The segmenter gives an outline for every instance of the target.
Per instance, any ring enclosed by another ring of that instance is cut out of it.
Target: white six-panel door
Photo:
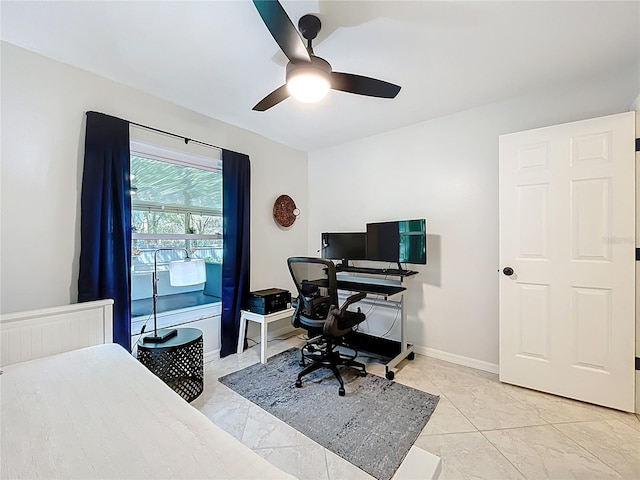
[[[623,410],[634,411],[635,310],[635,195],[634,112],[622,114],[500,136],[500,377],[501,381]]]

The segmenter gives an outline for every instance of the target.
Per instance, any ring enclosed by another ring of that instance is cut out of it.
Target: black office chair
[[[293,257],[288,259],[288,266],[298,292],[298,298],[294,301],[295,311],[291,321],[294,327],[307,329],[309,339],[301,349],[301,366],[305,367],[298,375],[295,385],[299,389],[302,385],[302,377],[320,368],[325,367],[331,370],[340,383],[339,396],[345,396],[344,382],[337,366],[349,366],[357,368],[361,376],[366,376],[365,364],[354,361],[358,353],[356,349],[345,344],[343,337],[366,318],[359,308],[357,312],[346,310],[350,305],[366,297],[366,293],[357,293],[352,295],[339,307],[335,264],[331,260],[306,257]],[[344,346],[354,351],[353,356],[337,351],[336,346]],[[311,364],[306,364],[307,359]]]

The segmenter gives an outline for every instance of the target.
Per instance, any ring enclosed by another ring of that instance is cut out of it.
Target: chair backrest
[[[331,260],[311,257],[292,257],[287,260],[290,272],[298,293],[298,306],[293,321],[298,323],[302,326],[311,329],[321,329],[329,315],[330,309],[338,306],[338,295],[335,265]]]

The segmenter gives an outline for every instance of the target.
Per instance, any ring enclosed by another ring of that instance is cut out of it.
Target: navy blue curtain
[[[130,267],[131,237],[130,152],[129,122],[97,112],[87,112],[84,165],[82,182],[81,205],[81,237],[80,266],[78,284],[78,301],[83,302],[104,299],[114,299],[113,335],[114,341],[130,351]]]
[[[243,300],[249,292],[250,250],[250,161],[247,155],[229,151],[223,149],[222,153],[223,173],[223,235],[224,239],[222,277],[221,358],[237,352],[239,330],[240,312]]]

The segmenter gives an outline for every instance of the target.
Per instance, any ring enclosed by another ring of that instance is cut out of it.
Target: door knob
[[[514,274],[514,272],[513,268],[509,267],[505,267],[503,270],[503,274],[507,276],[510,276]]]

